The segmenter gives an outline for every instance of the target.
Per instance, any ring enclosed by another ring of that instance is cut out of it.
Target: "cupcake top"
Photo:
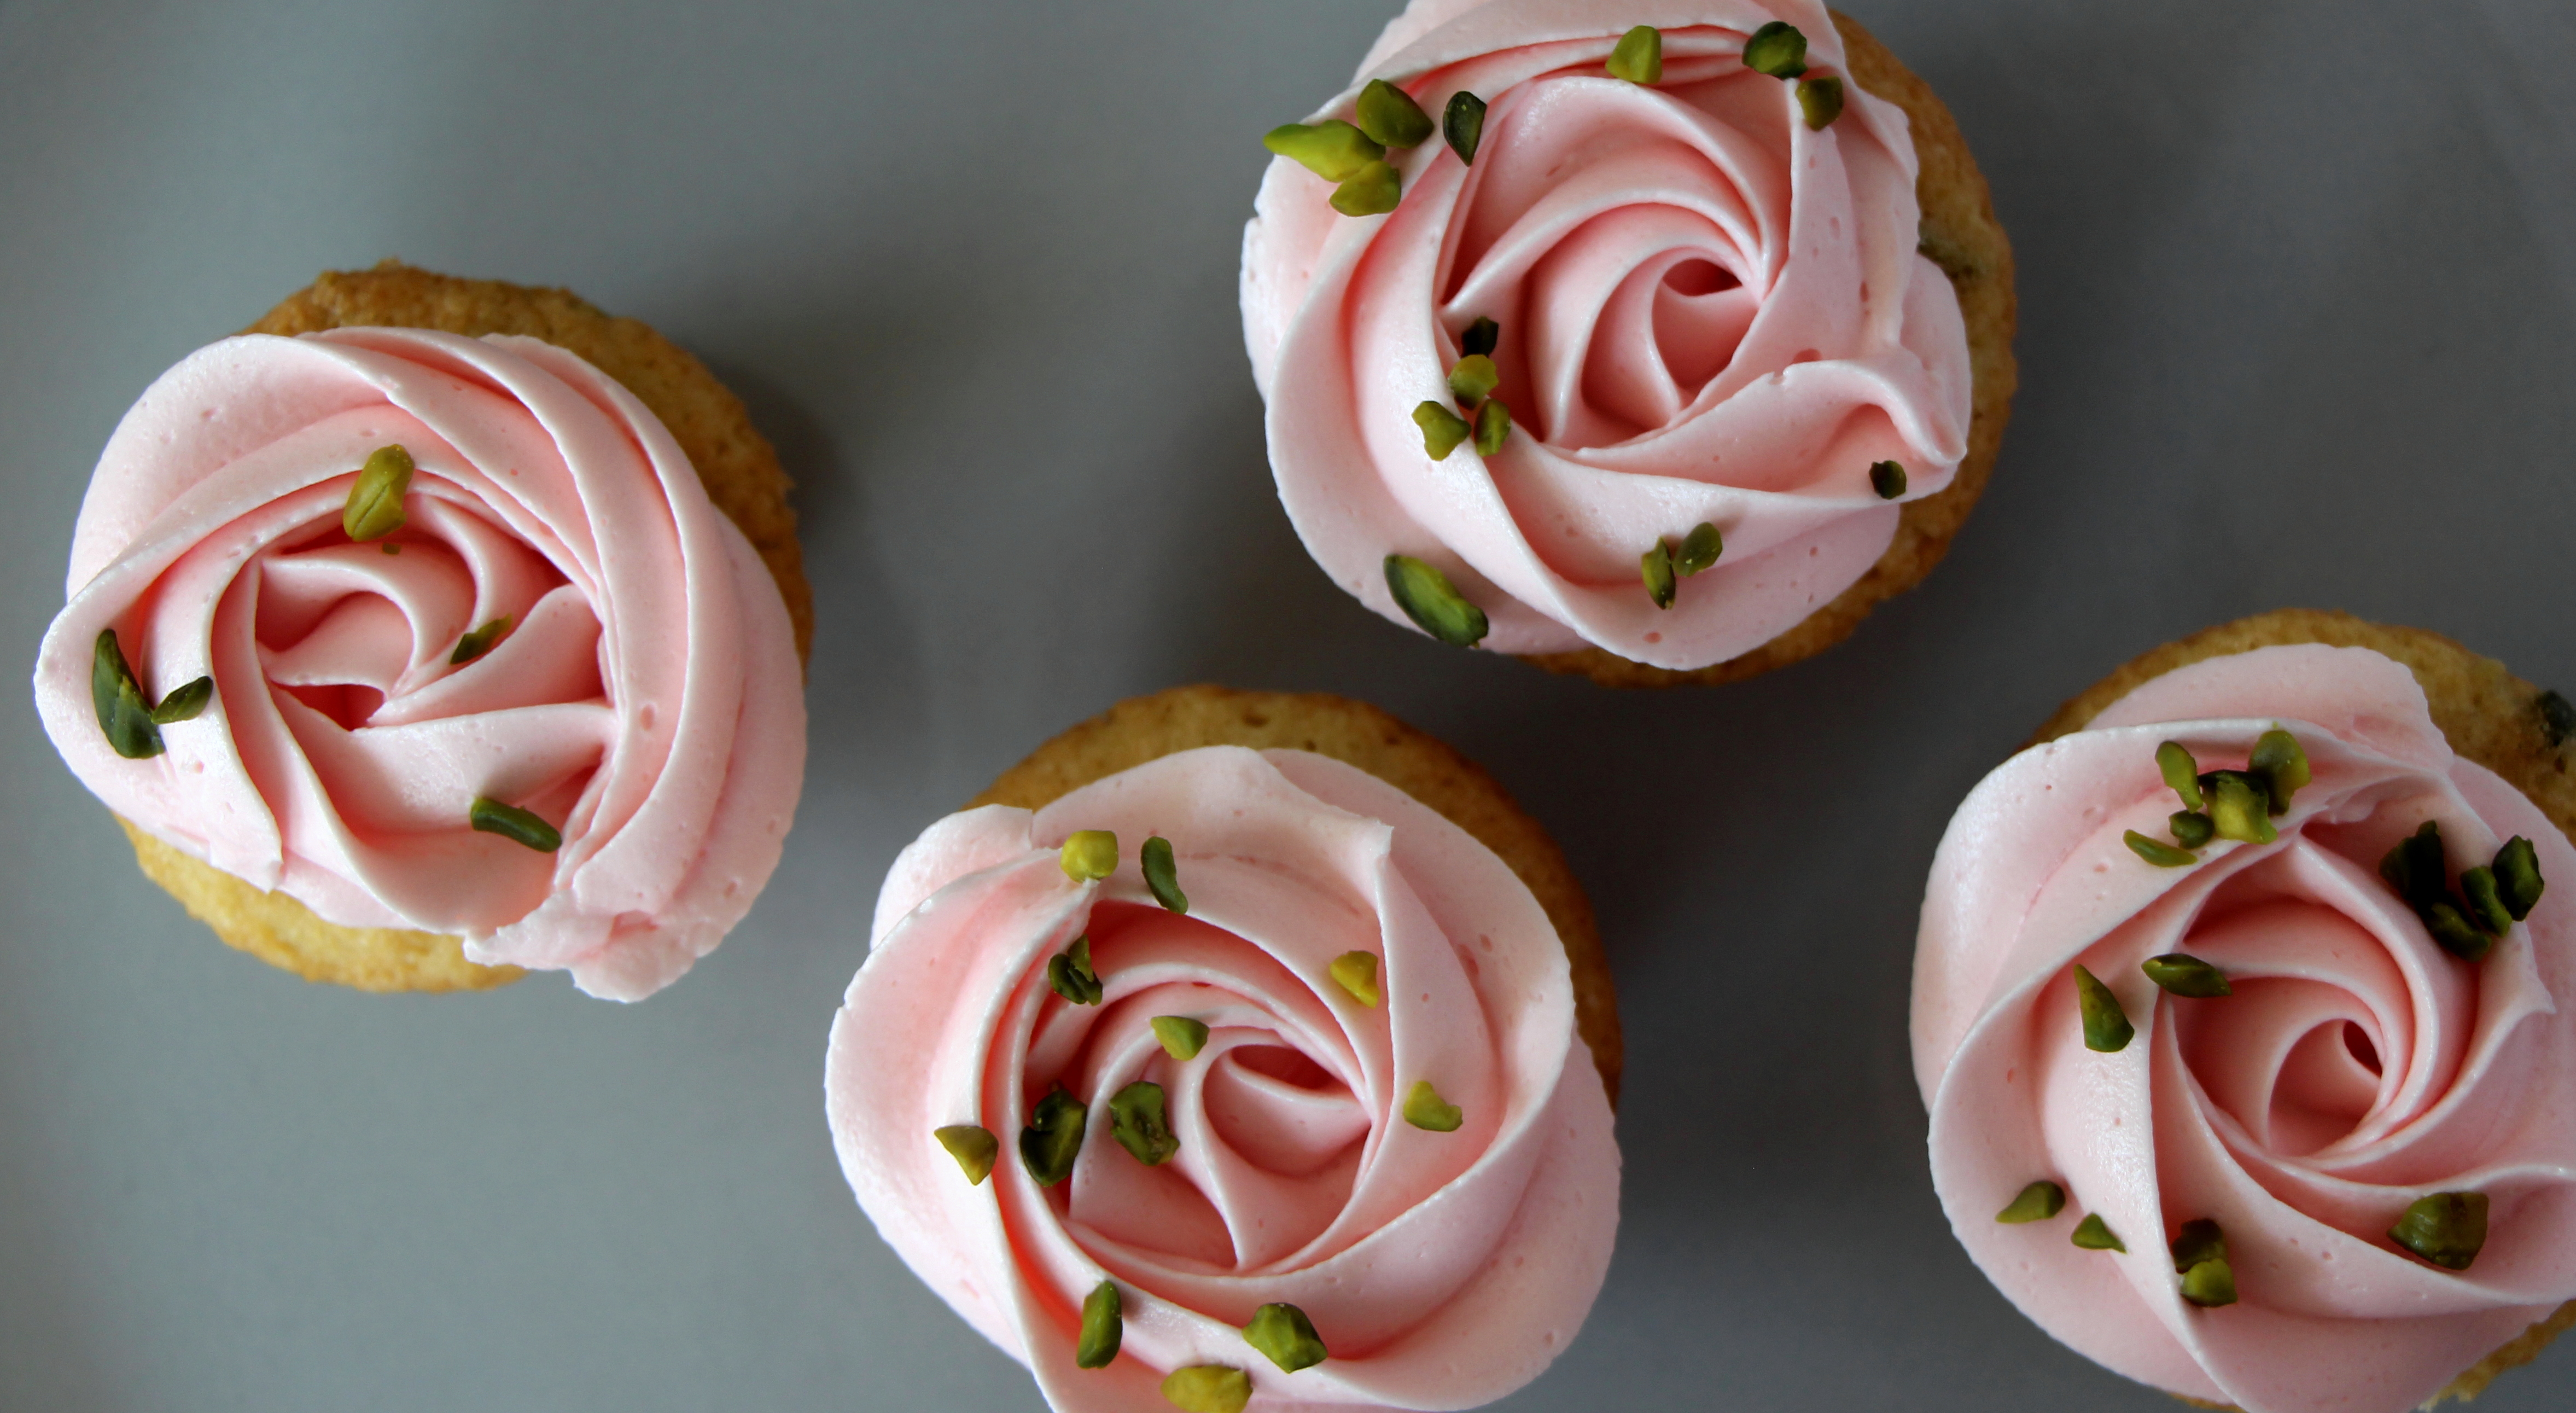
[[[1642,664],[1690,670],[1739,656],[1786,631],[1861,577],[1892,541],[1901,503],[1943,490],[1966,453],[1972,383],[1958,297],[1939,268],[1917,253],[1916,157],[1904,112],[1846,82],[1841,38],[1822,4],[1709,0],[1676,5],[1420,0],[1390,25],[1350,88],[1299,130],[1282,129],[1245,238],[1241,301],[1281,496],[1309,550],[1344,587],[1383,614],[1454,641],[1533,655],[1597,646]]]
[[[462,934],[473,961],[566,970],[590,993],[632,1000],[674,980],[742,918],[777,862],[801,785],[804,719],[797,651],[780,591],[743,535],[716,509],[662,422],[615,381],[564,349],[518,336],[475,339],[415,328],[349,328],[291,338],[247,334],[201,349],[160,378],[124,418],[100,460],[75,531],[65,607],[45,636],[34,678],[40,716],[67,764],[113,811],[167,843],[339,925]]]
[[[1322,755],[1221,746],[1179,752],[1084,786],[1036,812],[991,805],[942,820],[898,858],[877,906],[873,949],[833,1026],[826,1080],[830,1125],[847,1177],[880,1233],[953,1308],[1032,1371],[1055,1408],[1239,1407],[1254,1392],[1312,1407],[1456,1409],[1498,1398],[1534,1378],[1572,1338],[1600,1288],[1615,1234],[1619,1164],[1604,1087],[1579,1036],[1566,956],[1537,901],[1492,851],[1392,786]]]
[[[2407,668],[2369,650],[2300,644],[2213,658],[2149,680],[2073,734],[2016,755],[1970,794],[1940,845],[1924,910],[1912,1005],[1915,1067],[1929,1105],[1934,1179],[1958,1236],[1994,1282],[2052,1335],[2119,1372],[2177,1393],[2265,1413],[2412,1409],[2576,1293],[2576,915],[2546,881],[2576,878],[2576,849],[2525,796],[2484,767],[2454,755]]]

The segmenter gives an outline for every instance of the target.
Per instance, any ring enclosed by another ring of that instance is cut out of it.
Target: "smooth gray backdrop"
[[[1946,566],[1826,656],[1719,690],[1616,693],[1424,641],[1359,610],[1308,563],[1273,498],[1233,300],[1239,235],[1264,158],[1257,139],[1340,86],[1396,0],[634,4],[0,1],[0,665],[33,661],[89,467],[123,409],[165,367],[329,269],[395,256],[442,271],[568,286],[693,348],[745,397],[796,477],[817,607],[811,774],[784,866],[746,925],[680,986],[634,1008],[588,1000],[551,975],[491,995],[390,999],[310,985],[227,950],[136,874],[125,842],[48,749],[22,687],[0,707],[0,1404],[22,1410],[1036,1409],[1034,1386],[915,1282],[869,1229],[838,1174],[820,1113],[821,1048],[882,872],[900,846],[1053,731],[1122,697],[1192,680],[1345,692],[1381,703],[1486,763],[1561,838],[1599,905],[1628,1025],[1624,1241],[1585,1334],[1511,1409],[2172,1409],[2048,1340],[1997,1296],[1955,1246],[1929,1190],[1905,1037],[1909,953],[1923,875],[1952,806],[2060,701],[2138,651],[2230,616],[2301,603],[2444,630],[2541,683],[2576,684],[2564,565],[2576,498],[2576,20],[2555,0],[2474,4],[1852,0],[1959,114],[2020,254],[2023,388],[1997,477]],[[2576,1346],[2500,1381],[2483,1413],[2576,1404]]]

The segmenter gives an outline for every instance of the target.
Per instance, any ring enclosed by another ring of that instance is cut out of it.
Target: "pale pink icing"
[[[463,934],[472,960],[567,970],[591,994],[632,1000],[666,986],[740,921],[776,864],[800,791],[805,738],[800,670],[783,601],[756,552],[717,510],[662,422],[616,382],[565,350],[530,339],[352,327],[295,338],[244,335],[200,349],[156,381],[119,425],[96,470],[74,536],[65,607],[45,636],[34,678],[39,714],[63,759],[102,802],[157,837],[261,888],[286,892],[332,923]],[[163,727],[166,755],[121,760],[102,736],[89,694],[92,642],[112,626],[149,697],[211,673],[218,698],[197,720]],[[384,444],[403,445],[418,465],[395,555],[345,538],[340,514],[361,463]],[[551,856],[466,825],[478,794],[536,811],[563,832]],[[483,658],[450,667],[460,635],[505,614],[516,624]]]
[[[1845,113],[1821,133],[1804,126],[1794,87],[1741,64],[1746,35],[1776,18],[1799,26],[1815,73],[1842,74],[1843,46],[1823,5],[1798,1],[1420,0],[1390,25],[1349,89],[1315,116],[1349,119],[1364,81],[1387,77],[1437,119],[1452,93],[1472,90],[1491,105],[1472,168],[1438,139],[1390,156],[1404,175],[1403,203],[1385,217],[1343,218],[1326,205],[1333,186],[1286,158],[1271,162],[1246,233],[1240,296],[1281,499],[1310,551],[1341,586],[1400,623],[1381,565],[1391,551],[1431,560],[1491,617],[1487,648],[1524,654],[1598,645],[1628,659],[1673,669],[1704,666],[1748,652],[1794,625],[1864,574],[1893,538],[1899,511],[1870,487],[1873,462],[1900,461],[1915,500],[1948,486],[1966,447],[1971,373],[1957,296],[1939,269],[1917,254],[1916,161],[1904,112],[1848,83]],[[1501,324],[1499,392],[1516,430],[1495,458],[1467,445],[1434,463],[1411,414],[1420,401],[1444,400],[1461,333],[1481,315]],[[1706,521],[1724,533],[1725,556],[1658,611],[1642,589],[1638,556]],[[1664,80],[1646,88],[1608,77],[1602,64],[1619,35],[1638,23],[1664,29]]]
[[[1157,1386],[1172,1368],[1212,1362],[1248,1370],[1259,1406],[1451,1410],[1491,1401],[1533,1379],[1571,1340],[1600,1288],[1615,1235],[1619,1163],[1603,1086],[1575,1027],[1569,967],[1547,916],[1504,864],[1465,833],[1380,780],[1319,755],[1220,747],[1174,754],[1079,790],[1036,812],[989,806],[942,820],[901,855],[878,902],[874,947],[834,1024],[825,1080],[830,1124],[848,1181],[884,1239],[978,1331],[1029,1366],[1057,1410],[1164,1407]],[[1083,1151],[1070,1182],[1040,1189],[1016,1155],[1029,1110],[1058,1081],[1092,1106]],[[1110,1137],[1109,1095],[1140,1077],[1164,1086],[1180,1150],[1167,1164],[1146,1168]],[[1302,1307],[1332,1352],[1326,1363],[1286,1375],[1245,1343],[1240,1327],[1271,1301]],[[1109,1278],[1126,1301],[1123,1351],[1109,1368],[1085,1372],[1072,1363],[1082,1299]],[[1107,997],[1099,1007],[1071,1006],[1048,989],[1045,963],[1085,932]],[[1114,829],[1122,865],[1101,883],[1069,882],[1057,851],[1074,829]],[[1173,842],[1188,916],[1157,908],[1137,872],[1138,848],[1156,832]],[[971,1187],[932,1131],[980,1123],[1003,1143],[991,1178]],[[1354,949],[1380,955],[1384,1007],[1365,1007],[1327,977],[1331,960]],[[1396,1115],[1419,1078],[1464,1110],[1457,1132],[1422,1131]],[[1186,1064],[1162,1052],[1147,1021],[1170,1013],[1209,1024],[1207,1048]]]
[[[2209,660],[2154,679],[2101,714],[2086,730],[2015,756],[1970,794],[1940,845],[1923,914],[1912,1005],[1915,1066],[1929,1108],[1934,1179],[1957,1234],[1981,1267],[2024,1312],[2065,1343],[2133,1379],[2259,1413],[2408,1410],[2576,1292],[2576,1012],[2554,998],[2576,994],[2576,850],[2526,798],[2489,771],[2452,755],[2407,669],[2369,651],[2301,644]],[[2177,801],[2158,776],[2155,747],[2173,738],[2209,769],[2243,767],[2256,736],[2278,723],[2298,737],[2314,769],[2271,845],[2213,844],[2191,868],[2155,869],[2123,846],[2124,829],[2163,839]],[[2481,964],[2451,958],[2375,871],[2380,856],[2424,819],[2438,820],[2455,875],[2518,834],[2535,843],[2548,892]],[[2460,1189],[2490,1194],[2490,1237],[2468,1272],[2439,1270],[2404,1253],[2385,1234],[2415,1198]],[[2183,1302],[2166,1244],[2184,1222],[2207,1217],[2225,1229],[2241,1303],[2207,1310]],[[2080,962],[2115,990],[2138,1032],[2120,1053],[2085,1050],[2069,967]],[[2166,996],[2138,970],[2144,959],[2179,950],[2227,971],[2236,993],[2202,1001]],[[1993,1217],[2030,1180],[2061,1181],[2069,1209],[2046,1223],[2000,1225]],[[2126,1256],[2073,1248],[2068,1233],[2085,1212],[2099,1213],[2130,1249]]]

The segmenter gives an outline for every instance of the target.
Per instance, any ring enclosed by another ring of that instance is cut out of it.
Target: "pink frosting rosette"
[[[992,805],[942,820],[898,858],[877,906],[874,947],[833,1026],[826,1081],[830,1127],[848,1180],[885,1241],[976,1330],[1029,1367],[1057,1410],[1163,1407],[1163,1382],[1180,1371],[1277,1408],[1456,1409],[1497,1399],[1536,1376],[1572,1339],[1600,1288],[1615,1235],[1619,1165],[1604,1088],[1576,1025],[1568,961],[1540,905],[1495,854],[1433,812],[1365,772],[1314,754],[1214,746],[1174,754],[1079,789],[1037,812]],[[1272,1305],[1301,1311],[1328,1358],[1288,1373],[1245,1334]],[[1022,1134],[1070,1099],[1088,1110],[1069,1168],[1041,1175]],[[1128,1146],[1112,1102],[1150,1084],[1170,1142],[1152,1164]],[[1099,1368],[1078,1366],[1087,1303],[1106,1282],[1118,1291],[1119,1353]],[[1076,880],[1058,850],[1075,830],[1115,831],[1116,871]],[[971,1124],[999,1141],[988,1179],[965,1172],[934,1133]],[[1137,864],[1141,845],[1168,838],[1185,913],[1160,904]],[[1099,989],[1081,1005],[1050,983],[1080,938]],[[1332,977],[1335,960],[1355,951],[1375,958],[1370,1000]],[[1452,1107],[1448,1132],[1415,1125],[1418,1084]],[[1195,1046],[1158,1039],[1157,1016],[1206,1027]]]
[[[710,502],[687,458],[655,415],[612,379],[566,350],[523,337],[475,339],[411,328],[349,328],[291,338],[244,335],[199,350],[156,381],[118,426],[97,467],[74,536],[65,607],[47,632],[34,675],[38,709],[53,743],[86,786],[123,818],[213,867],[298,900],[328,923],[461,934],[472,961],[568,970],[586,992],[636,999],[674,980],[742,918],[777,863],[800,789],[805,734],[800,670],[782,597],[749,542]],[[158,728],[164,751],[130,760],[111,747],[91,694],[95,641],[112,629],[146,700],[208,675],[216,693],[200,716]],[[415,467],[397,531],[354,543],[342,522],[362,467],[385,446],[402,447]],[[560,838],[552,852],[469,824],[479,798],[531,815]]]
[[[2470,875],[2521,837],[2541,879],[2576,880],[2576,850],[2531,802],[2489,770],[2453,755],[2408,670],[2373,651],[2298,644],[2207,660],[2149,681],[2076,733],[2015,756],[1972,792],[1941,842],[1924,911],[1913,998],[1914,1063],[1929,1108],[1934,1181],[1959,1238],[1993,1282],[2053,1336],[2123,1374],[2180,1394],[2266,1413],[2409,1410],[2576,1294],[2576,1006],[2576,919],[2560,889],[2489,929],[2457,930],[2482,894]],[[2158,771],[2159,744],[2177,742],[2206,770],[2244,770],[2273,730],[2295,736],[2311,771],[2264,843],[2220,837],[2177,866],[2157,867],[2123,842],[2129,830],[2162,843],[2178,800]],[[2105,984],[2135,1032],[2123,1046],[2088,1045],[2077,965]],[[2144,964],[2180,953],[2224,973],[2228,995],[2169,993]],[[2061,1184],[2065,1211],[2012,1223],[1996,1215],[2037,1180]],[[2126,1252],[2074,1245],[2078,1219],[2095,1220]],[[2177,1270],[2216,1251],[2234,1288]],[[2415,871],[2381,862],[2413,837]]]
[[[1368,54],[1353,85],[1315,118],[1352,120],[1366,80],[1390,80],[1436,120],[1460,91],[1487,103],[1472,166],[1438,136],[1387,154],[1403,185],[1391,214],[1347,218],[1329,205],[1336,186],[1283,156],[1268,168],[1245,239],[1240,297],[1279,493],[1308,549],[1337,582],[1385,616],[1407,621],[1386,582],[1385,557],[1396,552],[1436,565],[1491,621],[1483,646],[1524,655],[1596,646],[1645,665],[1687,670],[1737,657],[1780,635],[1862,576],[1891,543],[1900,512],[1872,483],[1874,464],[1900,463],[1908,501],[1945,489],[1966,452],[1971,383],[1966,333],[1952,284],[1917,248],[1916,159],[1904,111],[1844,82],[1842,113],[1819,131],[1806,123],[1795,84],[1746,67],[1747,38],[1776,20],[1803,32],[1810,77],[1842,76],[1843,44],[1823,4],[1756,0],[1415,0]],[[1500,326],[1492,357],[1513,430],[1491,456],[1468,444],[1435,461],[1413,414],[1425,401],[1454,406],[1449,377],[1480,318]],[[1641,582],[1640,555],[1705,523],[1723,533],[1724,555],[1660,611]],[[1612,77],[1604,66],[1623,33],[1640,24],[1661,29],[1662,78],[1648,85]]]

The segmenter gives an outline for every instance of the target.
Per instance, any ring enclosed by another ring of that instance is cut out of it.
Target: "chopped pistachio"
[[[389,445],[373,450],[359,471],[344,505],[342,522],[345,535],[353,542],[379,541],[402,527],[406,520],[404,501],[416,470],[413,459],[402,445]]]
[[[1100,1005],[1105,994],[1103,985],[1092,964],[1086,934],[1077,937],[1063,953],[1048,959],[1047,978],[1050,989],[1071,1005]]]
[[[1019,1152],[1028,1175],[1041,1187],[1054,1186],[1070,1177],[1081,1149],[1087,1120],[1087,1106],[1059,1084],[1037,1103],[1019,1139]]]
[[[2198,811],[2206,809],[2206,801],[2198,779],[2197,764],[2190,752],[2178,742],[2168,740],[2157,747],[2156,758],[2160,773],[2166,784],[2176,792],[2188,810]]]
[[[1511,417],[1507,406],[1499,400],[1490,398],[1478,410],[1474,421],[1475,445],[1481,456],[1494,457],[1503,447],[1510,431]]]
[[[1670,610],[1677,592],[1677,580],[1673,558],[1667,543],[1660,540],[1640,556],[1641,577],[1651,602],[1660,610]]]
[[[1490,631],[1487,615],[1462,595],[1440,569],[1422,560],[1401,554],[1389,554],[1384,561],[1385,578],[1394,601],[1416,625],[1433,638],[1453,646],[1472,647]]]
[[[2482,931],[2499,936],[2508,930],[2515,920],[2503,901],[2495,874],[2491,867],[2479,866],[2463,872],[2459,881],[2466,903],[2465,913],[2469,920]]]
[[[2279,836],[2269,820],[2269,790],[2246,773],[2232,771],[2214,772],[2215,783],[2208,811],[2218,837],[2256,844],[2271,844]]]
[[[2516,835],[2502,847],[2494,858],[2492,869],[2497,881],[2498,895],[2512,918],[2517,921],[2526,919],[2543,894],[2545,885],[2538,869],[2535,848],[2527,838]]]
[[[1796,89],[1796,97],[1806,126],[1811,130],[1820,131],[1833,123],[1843,112],[1845,97],[1843,81],[1836,77],[1800,79]]]
[[[1471,354],[1464,357],[1449,373],[1448,383],[1454,397],[1462,407],[1472,408],[1484,401],[1499,383],[1499,372],[1490,356],[1483,354]]]
[[[1165,910],[1185,916],[1189,910],[1188,899],[1177,882],[1174,854],[1170,842],[1158,835],[1147,838],[1140,851],[1140,866],[1145,881],[1153,897]]]
[[[1328,974],[1343,990],[1367,1007],[1376,1008],[1382,1003],[1382,996],[1378,981],[1380,959],[1373,953],[1355,950],[1337,956],[1328,966]]]
[[[1328,1356],[1326,1347],[1306,1314],[1294,1304],[1273,1303],[1260,1306],[1242,1332],[1248,1344],[1267,1357],[1284,1372],[1293,1373],[1324,1362]]]
[[[2261,734],[2251,754],[2247,772],[2264,785],[2269,795],[2269,813],[2277,816],[2288,812],[2296,790],[2309,784],[2313,778],[2310,763],[2294,734],[2276,727]]]
[[[2388,1233],[2390,1240],[2436,1266],[2455,1271],[2468,1270],[2480,1252],[2487,1235],[2489,1198],[2480,1192],[2445,1192],[2428,1195],[2412,1203]]]
[[[1408,1123],[1418,1128],[1436,1132],[1453,1132],[1462,1125],[1462,1111],[1458,1106],[1445,1103],[1429,1080],[1420,1080],[1413,1085],[1402,1106],[1402,1115]]]
[[[2436,821],[2423,820],[2414,834],[2400,840],[2380,860],[2377,871],[2408,904],[2420,913],[2434,904],[2446,901],[2448,894],[2446,883],[2447,862]]]
[[[2180,1287],[2181,1296],[2193,1305],[2205,1308],[2219,1308],[2236,1303],[2239,1298],[2229,1261],[2221,1256],[2196,1263],[2183,1272]]]
[[[1743,51],[1743,60],[1746,66],[1766,75],[1784,80],[1797,77],[1806,71],[1807,40],[1800,29],[1783,21],[1772,21],[1761,26],[1749,38]]]
[[[462,635],[449,659],[450,665],[462,665],[473,661],[486,654],[511,627],[514,619],[504,614]]]
[[[1327,203],[1338,212],[1351,218],[1380,215],[1395,210],[1401,199],[1401,176],[1393,166],[1382,161],[1368,163],[1337,187]]]
[[[1060,852],[1060,867],[1067,876],[1076,881],[1091,881],[1108,877],[1117,868],[1118,848],[1115,832],[1105,830],[1077,830],[1068,836]]]
[[[1251,1395],[1250,1378],[1243,1370],[1221,1365],[1198,1365],[1176,1369],[1161,1382],[1160,1390],[1166,1401],[1187,1413],[1243,1413]]]
[[[2043,1179],[2030,1183],[2008,1204],[1996,1214],[1995,1221],[2005,1224],[2025,1224],[2053,1218],[2064,1209],[2066,1193],[2058,1183]]]
[[[2186,849],[2196,849],[2207,845],[2215,835],[2215,824],[2209,815],[2195,811],[2176,811],[2168,817],[2169,827],[2177,844]]]
[[[1158,1083],[1138,1081],[1122,1087],[1109,1101],[1113,1138],[1134,1157],[1146,1166],[1158,1166],[1176,1153],[1180,1144],[1168,1124],[1165,1092]]]
[[[1108,1366],[1118,1355],[1123,1338],[1123,1299],[1116,1285],[1108,1280],[1102,1280],[1083,1302],[1080,1334],[1076,1345],[1075,1362],[1078,1369],[1093,1370]]]
[[[1402,89],[1383,79],[1373,80],[1363,88],[1356,105],[1357,126],[1373,141],[1387,148],[1411,148],[1430,138],[1434,130],[1432,121],[1413,98]]]
[[[2098,1214],[2087,1214],[2070,1234],[2070,1243],[2077,1247],[2089,1250],[2104,1250],[2125,1253],[2127,1249],[2119,1237],[2112,1231]]]
[[[403,549],[399,542],[390,539],[386,539],[379,542],[380,553],[389,556],[399,556]]]
[[[1693,527],[1685,536],[1679,549],[1673,556],[1675,571],[1684,577],[1689,577],[1713,567],[1723,554],[1723,535],[1713,523],[1701,522]]]
[[[2085,1045],[2088,1049],[2102,1053],[2115,1053],[2124,1050],[2134,1036],[2134,1029],[2116,995],[2080,963],[2072,967],[2077,989]]]
[[[2141,964],[2142,971],[2166,993],[2189,998],[2215,998],[2232,995],[2232,988],[2224,972],[2216,966],[2189,954],[2171,953],[2150,958]]]
[[[2576,735],[2576,705],[2556,690],[2541,692],[2535,702],[2535,707],[2541,719],[2544,736],[2553,749],[2562,744],[2572,735]]]
[[[998,1153],[998,1139],[988,1130],[977,1125],[964,1124],[940,1127],[932,1135],[958,1164],[972,1186],[982,1184],[990,1174]]]
[[[1457,412],[1437,401],[1427,400],[1419,403],[1412,417],[1423,433],[1425,452],[1435,461],[1445,461],[1451,453],[1471,435],[1471,424]]]
[[[1640,84],[1652,84],[1660,81],[1663,72],[1661,33],[1653,26],[1639,25],[1626,32],[1616,44],[1606,64],[1607,71],[1613,77]]]
[[[113,629],[102,630],[94,642],[92,678],[93,707],[98,724],[113,750],[124,759],[146,759],[162,754],[165,746],[140,687],[124,657]]]
[[[1473,93],[1462,90],[1452,95],[1444,111],[1442,128],[1445,141],[1465,164],[1472,165],[1481,140],[1481,133],[1488,105]]]
[[[2173,847],[2133,830],[2124,831],[2123,839],[2128,848],[2146,862],[2157,867],[2180,867],[2195,863],[2196,856],[2186,850]]]
[[[2455,903],[2446,899],[2426,907],[2420,915],[2433,939],[2446,950],[2466,961],[2481,961],[2492,948],[2494,939],[2481,931],[2469,921],[2467,914]]]
[[[1157,1016],[1150,1019],[1149,1025],[1166,1054],[1176,1061],[1186,1062],[1193,1059],[1202,1051],[1209,1036],[1209,1026],[1193,1018],[1174,1016]]]
[[[1907,474],[1901,463],[1891,460],[1875,462],[1869,469],[1869,478],[1874,492],[1883,500],[1894,500],[1906,495],[1908,484]]]
[[[495,834],[542,853],[553,853],[561,847],[561,835],[557,828],[533,812],[478,795],[470,804],[468,822],[472,830]]]
[[[1275,154],[1294,160],[1324,180],[1339,183],[1354,177],[1369,164],[1384,159],[1384,147],[1353,125],[1337,119],[1311,125],[1290,123],[1274,129],[1264,136],[1264,146]]]
[[[1500,330],[1497,322],[1491,318],[1480,316],[1461,335],[1460,344],[1462,354],[1468,356],[1491,356],[1498,347]]]
[[[2185,1223],[2169,1246],[2177,1274],[2184,1272],[2205,1261],[2227,1258],[2228,1249],[2223,1230],[2215,1220],[2197,1219]]]
[[[214,685],[210,676],[200,676],[172,690],[150,709],[150,719],[157,726],[192,720],[202,713],[213,697]]]

